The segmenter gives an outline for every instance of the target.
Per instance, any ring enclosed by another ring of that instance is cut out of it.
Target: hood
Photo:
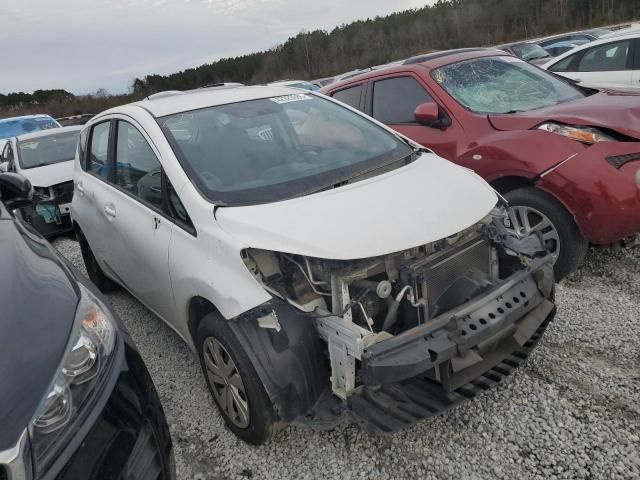
[[[0,451],[10,448],[16,441],[31,419],[54,377],[66,347],[74,319],[78,298],[67,270],[45,240],[25,227],[8,215],[1,215],[0,220],[0,294],[0,304],[3,310],[0,316],[0,370],[2,378],[0,388]]]
[[[611,129],[633,138],[640,139],[640,93],[625,91],[604,90],[591,96],[550,107],[515,114],[499,115],[490,115],[489,120],[495,129],[505,131],[524,130],[533,128],[546,121],[554,121],[571,125],[588,126],[598,127]]]
[[[65,182],[73,181],[74,169],[74,161],[72,160],[67,161],[44,166],[26,169],[21,169],[20,173],[28,179],[33,186],[42,187],[47,187],[59,184]]]
[[[216,212],[220,227],[249,247],[328,259],[345,260],[372,257],[400,251],[435,241],[453,235],[483,219],[497,203],[497,196],[488,184],[473,172],[429,153],[421,155],[415,162],[390,172],[342,187],[294,199],[263,205],[240,207],[222,207]]]

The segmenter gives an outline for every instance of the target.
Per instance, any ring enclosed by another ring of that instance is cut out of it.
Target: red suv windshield
[[[475,113],[488,114],[501,114],[527,111],[551,106],[581,98],[587,94],[558,78],[521,60],[510,56],[498,56],[472,59],[444,66],[431,72],[433,79],[459,103]]]

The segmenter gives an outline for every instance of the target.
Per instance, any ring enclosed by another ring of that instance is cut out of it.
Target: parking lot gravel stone
[[[179,479],[409,479],[640,479],[640,249],[609,251],[591,249],[583,267],[557,287],[558,315],[525,366],[492,390],[442,416],[418,424],[391,437],[373,437],[348,423],[328,432],[301,427],[288,427],[264,447],[245,445],[226,429],[207,389],[196,357],[174,332],[125,291],[119,291],[107,297],[137,343],[161,397],[173,437]],[[84,272],[84,268],[77,241],[64,237],[53,242],[60,252]]]

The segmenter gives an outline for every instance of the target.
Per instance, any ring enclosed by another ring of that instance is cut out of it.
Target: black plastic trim
[[[326,346],[318,335],[311,318],[300,314],[291,307],[279,299],[274,299],[232,320],[229,324],[251,360],[256,371],[277,411],[280,420],[290,422],[298,417],[303,416],[312,408],[329,382],[329,371],[326,356]],[[281,328],[279,332],[273,329],[259,328],[257,319],[272,312],[276,314]]]

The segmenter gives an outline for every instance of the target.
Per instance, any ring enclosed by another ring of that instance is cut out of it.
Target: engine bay
[[[348,261],[313,258],[293,254],[251,249],[243,251],[243,260],[255,277],[269,292],[285,301],[302,314],[314,319],[320,335],[328,342],[333,372],[332,378],[333,392],[344,399],[356,388],[356,362],[367,347],[425,324],[453,309],[483,295],[497,283],[527,266],[532,258],[546,253],[539,238],[521,238],[509,229],[509,217],[506,209],[497,207],[479,223],[452,236],[429,244],[382,256]]]

